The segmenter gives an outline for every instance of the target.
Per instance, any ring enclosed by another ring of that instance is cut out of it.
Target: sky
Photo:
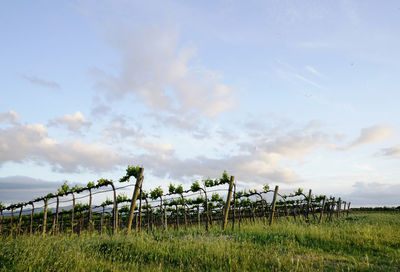
[[[398,105],[400,98],[400,3],[396,1],[200,1],[26,1],[2,1],[0,12],[0,201],[7,203],[25,201],[53,192],[66,180],[71,184],[83,184],[101,178],[117,180],[124,175],[127,165],[139,165],[145,168],[144,188],[150,189],[160,185],[165,190],[170,183],[181,184],[187,189],[194,180],[219,177],[224,170],[235,177],[240,188],[262,188],[263,184],[279,185],[282,190],[293,191],[300,187],[318,194],[340,196],[356,206],[379,205],[400,206],[400,109]]]

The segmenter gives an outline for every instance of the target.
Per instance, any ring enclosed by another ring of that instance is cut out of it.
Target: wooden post
[[[335,203],[335,197],[333,197],[333,199],[331,203],[330,208],[329,221],[333,220],[332,219],[332,216],[334,211]]]
[[[228,192],[228,194],[226,204],[224,211],[224,218],[222,226],[222,232],[224,232],[226,228],[227,225],[229,212],[232,195],[234,184],[234,176],[231,176],[230,181]]]
[[[201,188],[202,192],[203,191],[205,195],[205,201],[206,217],[206,231],[210,230],[209,229],[210,217],[209,212],[208,201],[207,194],[205,189]]]
[[[234,230],[235,225],[236,209],[236,182],[234,185],[233,200],[234,201],[233,206],[233,211],[232,226],[232,230]]]
[[[200,230],[201,223],[200,208],[200,203],[197,207],[197,211],[198,223],[198,227]]]
[[[115,187],[113,183],[114,182],[110,182],[110,184],[113,190],[113,232],[114,234],[118,232],[118,207],[116,191]]]
[[[274,194],[272,203],[272,207],[269,220],[269,225],[272,225],[274,217],[276,202],[278,192],[279,188],[279,186],[275,186]]]
[[[252,216],[253,222],[255,225],[255,218],[256,216],[255,211],[256,207],[255,209],[256,204],[250,203],[250,209]]]
[[[18,233],[22,232],[21,225],[22,227],[22,216],[23,206],[20,207],[19,218],[18,229]]]
[[[340,216],[341,209],[342,203],[341,199],[339,196],[337,207],[337,218],[341,217]]]
[[[177,231],[179,227],[179,219],[178,208],[178,204],[175,205],[176,209],[176,223],[175,226]]]
[[[142,195],[143,197],[142,192],[142,184],[140,184],[139,200],[139,210],[138,208],[139,216],[139,232],[141,232],[142,228]]]
[[[44,235],[46,234],[47,222],[47,213],[48,201],[48,197],[46,197],[44,203],[45,201],[44,212],[43,223],[42,234]]]
[[[33,224],[34,208],[34,204],[35,203],[31,202],[32,208],[31,212],[30,225],[30,234],[33,234]]]
[[[309,215],[311,208],[311,201],[312,195],[312,191],[310,188],[307,201],[307,205],[306,216],[307,221],[309,221]]]
[[[349,215],[349,211],[351,202],[348,203],[347,212],[347,217]]]
[[[91,188],[87,189],[89,190],[89,222],[88,227],[89,233],[92,229],[93,224],[92,221],[92,195]]]
[[[103,204],[102,208],[102,212],[100,224],[100,229],[102,235],[103,232],[104,219],[105,207]]]
[[[168,223],[167,218],[168,220],[167,215],[167,204],[165,204],[164,213],[165,219],[164,224],[165,222],[165,231],[167,231]]]
[[[239,210],[238,208],[239,215],[239,219],[238,224],[239,230],[240,230],[242,218],[241,206],[239,204]]]
[[[14,207],[12,207],[11,210],[11,234],[13,234],[14,228]]]
[[[185,229],[186,231],[188,226],[187,219],[186,211],[185,200],[183,194],[180,195],[182,200],[183,209],[184,219]]]
[[[147,198],[145,198],[146,205],[146,209],[147,225],[147,232],[149,231],[150,223],[150,219],[149,206]]]
[[[346,213],[346,206],[347,202],[346,201],[342,201],[343,208],[342,211],[341,216],[344,216]]]
[[[142,182],[143,178],[143,173],[144,169],[143,168],[139,168],[139,175],[136,181],[135,187],[131,201],[130,213],[128,221],[127,234],[129,234],[131,230],[133,217],[134,213],[134,210],[136,202]]]
[[[59,219],[59,196],[57,195],[56,211],[55,222],[55,227],[54,231],[56,235],[58,233]]]
[[[72,193],[73,203],[72,207],[71,220],[71,233],[74,233],[74,218],[75,212],[74,214],[75,206],[75,198],[74,193]]]
[[[323,217],[323,213],[325,205],[326,197],[327,196],[324,196],[321,207],[319,222],[317,223],[321,223],[321,221]]]
[[[163,205],[162,196],[160,196],[160,214],[161,220],[162,230],[164,233],[165,229],[164,218],[163,209]]]

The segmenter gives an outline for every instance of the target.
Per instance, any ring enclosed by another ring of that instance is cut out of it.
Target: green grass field
[[[339,219],[333,222],[316,225],[308,225],[304,223],[295,223],[284,218],[279,219],[271,228],[260,223],[255,224],[247,223],[232,231],[230,225],[225,234],[220,234],[220,226],[215,226],[207,233],[203,230],[193,228],[185,232],[183,229],[179,231],[170,230],[165,233],[160,232],[125,235],[123,233],[112,236],[95,234],[47,236],[23,236],[3,238],[0,243],[0,271],[400,271],[400,213],[388,212],[357,212],[346,218]]]

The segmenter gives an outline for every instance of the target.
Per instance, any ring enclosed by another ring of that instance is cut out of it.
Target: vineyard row
[[[245,221],[255,222],[260,221],[270,225],[278,218],[284,218],[311,223],[320,223],[324,220],[332,220],[349,213],[350,203],[331,197],[313,195],[311,189],[306,195],[301,188],[288,195],[280,195],[278,185],[272,190],[268,185],[264,185],[263,190],[237,191],[234,177],[224,172],[220,179],[206,179],[201,182],[195,181],[188,190],[184,190],[182,185],[175,186],[171,183],[166,194],[160,187],[155,188],[149,192],[142,190],[143,179],[143,168],[128,166],[126,173],[118,182],[131,182],[131,177],[135,177],[135,183],[119,187],[111,180],[101,179],[96,182],[89,182],[85,188],[77,186],[70,188],[67,183],[63,184],[56,194],[49,194],[28,202],[12,204],[6,207],[0,203],[0,235],[9,235],[41,233],[57,234],[62,232],[71,233],[79,233],[84,230],[115,233],[122,229],[130,234],[133,226],[138,233],[143,230],[152,231],[157,228],[167,231],[169,227],[176,228],[194,226],[208,230],[210,226],[221,223],[221,228],[224,232],[229,222],[233,228],[238,227]],[[94,196],[111,190],[113,194],[113,200],[107,199],[99,205],[92,205]],[[121,194],[117,196],[117,189],[134,187],[131,199]],[[72,202],[68,210],[60,209],[60,203]],[[88,204],[76,203],[77,199],[89,198]],[[268,203],[266,195],[272,195],[272,200]],[[72,200],[64,200],[65,196],[72,196]],[[48,207],[52,204],[56,204],[55,210]],[[225,192],[223,198],[218,192]],[[222,189],[224,185],[228,185],[227,189]],[[43,202],[43,207],[37,204]],[[110,190],[103,189],[111,186]]]

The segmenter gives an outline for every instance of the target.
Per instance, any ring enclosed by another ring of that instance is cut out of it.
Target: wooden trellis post
[[[115,187],[113,183],[114,182],[110,182],[110,184],[113,190],[113,232],[114,234],[118,232],[118,207],[116,191]]]
[[[89,192],[89,219],[88,230],[91,231],[92,229],[93,224],[92,221],[92,195],[91,188],[88,188]]]
[[[343,209],[341,214],[343,217],[346,213],[346,206],[347,202],[346,201],[342,201]]]
[[[163,203],[162,196],[160,196],[160,214],[161,220],[162,230],[164,233],[165,229],[164,219],[163,208]]]
[[[337,205],[337,218],[341,217],[340,216],[342,203],[342,202],[340,197],[339,197]]]
[[[325,195],[322,202],[320,214],[319,222],[320,224],[323,217],[323,213],[325,205],[326,197]]]
[[[175,204],[176,219],[175,217],[176,221],[175,226],[177,230],[179,227],[179,219],[178,208],[178,204]]]
[[[105,209],[105,205],[102,206],[102,211],[100,224],[101,234],[103,233],[104,218]]]
[[[14,228],[14,207],[12,207],[11,210],[11,235],[13,234]]]
[[[48,201],[48,197],[46,197],[44,201],[45,202],[44,211],[43,223],[42,234],[44,235],[46,234],[47,222],[47,213]]]
[[[233,207],[233,211],[232,226],[232,230],[234,230],[235,225],[236,209],[236,182],[234,185],[233,200],[234,202]]]
[[[347,212],[347,217],[349,215],[349,211],[351,202],[348,203]]]
[[[147,225],[147,232],[149,231],[150,225],[150,219],[149,206],[147,198],[145,198],[146,205],[146,209]]]
[[[335,197],[333,197],[330,207],[329,221],[333,220],[332,219],[332,216],[334,211],[335,205]]]
[[[57,195],[56,211],[55,222],[55,228],[54,230],[56,235],[58,233],[59,219],[59,196]]]
[[[182,203],[183,207],[184,221],[185,226],[185,230],[187,230],[188,224],[187,220],[186,209],[185,200],[183,194],[181,194]]]
[[[167,203],[165,203],[164,212],[165,219],[164,221],[165,231],[167,231],[168,224],[167,211]]]
[[[197,208],[197,212],[198,226],[199,230],[201,226],[201,222],[200,209],[200,204],[198,204]]]
[[[31,215],[30,222],[30,234],[33,234],[33,221],[34,217],[33,219],[34,215],[34,204],[33,202],[29,203],[32,205]]]
[[[142,196],[143,198],[142,191],[142,183],[140,184],[139,197],[139,207],[138,211],[139,213],[139,232],[141,232],[142,228]]]
[[[135,205],[141,186],[143,178],[143,173],[144,169],[143,168],[139,168],[139,175],[136,181],[135,187],[131,201],[130,213],[128,221],[127,234],[129,234],[131,230],[134,212]]]
[[[22,216],[23,206],[21,206],[20,209],[19,216],[18,229],[18,233],[22,232],[22,227],[21,229],[22,225]]]
[[[275,186],[274,194],[272,203],[272,207],[269,220],[269,225],[272,225],[275,211],[277,195],[278,194],[279,186]]]
[[[306,216],[307,222],[309,219],[309,215],[311,208],[311,201],[312,195],[312,191],[310,188],[307,201],[307,205]]]
[[[73,192],[72,194],[73,203],[72,207],[71,220],[71,233],[74,233],[74,218],[75,202],[75,197]]]
[[[228,194],[226,204],[224,211],[224,218],[222,226],[222,231],[224,232],[226,228],[228,219],[229,212],[232,195],[234,184],[234,176],[231,176],[230,181],[228,192]]]

